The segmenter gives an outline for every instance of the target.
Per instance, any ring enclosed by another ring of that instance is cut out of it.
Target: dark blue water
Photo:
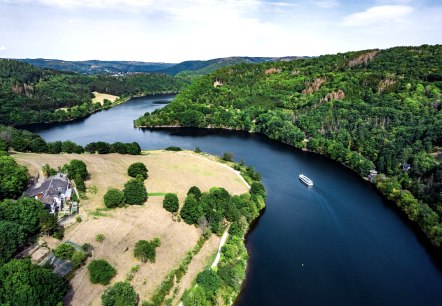
[[[247,246],[250,256],[247,277],[243,290],[236,305],[442,305],[442,272],[434,257],[416,233],[392,206],[381,198],[371,184],[364,181],[347,168],[318,155],[302,152],[259,135],[250,135],[246,133],[191,129],[143,130],[133,128],[132,120],[146,112],[164,106],[157,101],[172,100],[173,96],[138,98],[112,109],[97,113],[83,120],[63,124],[35,126],[31,128],[48,141],[69,139],[83,145],[93,141],[122,142],[137,141],[145,149],[158,149],[173,145],[192,150],[198,145],[203,151],[219,155],[226,151],[234,153],[236,161],[243,160],[261,172],[268,195],[266,210],[247,238]],[[298,180],[299,173],[303,173],[315,181],[314,187],[307,187]]]

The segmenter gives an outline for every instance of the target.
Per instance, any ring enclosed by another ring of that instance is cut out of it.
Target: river
[[[250,256],[246,282],[236,305],[434,305],[442,305],[442,269],[436,258],[426,246],[425,240],[411,228],[394,207],[380,196],[372,185],[350,170],[322,156],[297,150],[291,147],[268,139],[264,136],[240,132],[197,129],[183,129],[145,130],[133,128],[132,121],[144,113],[162,107],[174,97],[169,95],[133,99],[126,103],[94,114],[85,119],[61,124],[35,125],[28,129],[40,134],[46,141],[71,140],[83,145],[93,141],[121,142],[138,142],[143,149],[159,149],[174,145],[193,150],[197,146],[204,151],[217,155],[231,151],[237,161],[243,160],[261,173],[268,195],[265,211],[247,237],[246,245]],[[297,177],[302,172],[316,182],[313,187],[304,186]]]

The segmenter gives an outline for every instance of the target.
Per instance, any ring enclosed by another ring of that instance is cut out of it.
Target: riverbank
[[[239,197],[242,199],[227,199],[227,201],[239,202],[246,201],[238,207],[247,207],[247,201],[251,204],[253,209],[247,213],[241,210],[240,216],[232,219],[227,218],[228,222],[223,231],[218,250],[212,262],[207,265],[205,270],[199,273],[193,283],[193,287],[185,291],[180,300],[180,305],[203,305],[207,304],[230,305],[237,299],[241,291],[242,286],[246,279],[246,275],[248,260],[248,255],[245,243],[245,238],[249,231],[253,223],[261,214],[265,207],[266,192],[261,182],[261,175],[255,172],[252,167],[247,167],[241,164],[225,161],[227,167],[231,167],[231,170],[241,174],[243,181],[250,189],[249,193],[244,194]],[[226,207],[230,206],[225,203]]]
[[[429,209],[428,205],[418,200],[407,190],[403,190],[394,178],[390,178],[384,174],[379,174],[374,182],[374,185],[381,195],[390,202],[395,203],[396,207],[406,216],[410,222],[416,225],[411,228],[415,229],[419,229],[427,238],[437,252],[442,252],[442,235],[439,233],[442,232],[442,228],[441,224],[429,227],[425,222],[424,218],[418,218],[416,211],[416,209],[427,211],[431,215],[427,219],[437,219],[437,215]],[[324,156],[339,163],[345,167],[357,173],[363,180],[367,181],[367,174],[363,174],[338,158],[333,158],[328,152],[314,151],[305,147],[307,146],[299,147],[287,142],[277,139],[272,139],[269,135],[251,130],[247,130],[227,127],[209,127],[198,127],[198,128],[214,130],[239,131],[250,133],[262,134],[270,139],[289,145],[299,150]],[[160,126],[162,125],[148,126],[136,125],[134,120],[134,125],[139,128],[150,129],[176,128],[176,125],[170,126],[171,125]],[[390,185],[394,185],[392,192],[388,192],[383,181]],[[408,200],[407,204],[403,203]]]

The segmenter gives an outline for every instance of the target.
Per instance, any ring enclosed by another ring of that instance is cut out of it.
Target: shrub
[[[138,143],[134,142],[132,143],[127,143],[126,146],[127,154],[134,155],[140,155],[141,153],[141,149]]]
[[[197,223],[199,219],[203,214],[202,208],[201,207],[193,194],[189,194],[186,198],[185,202],[180,212],[180,214],[182,218],[186,223],[191,224],[197,224]]]
[[[116,142],[112,144],[111,145],[111,153],[127,154],[127,151],[126,144],[120,142]]]
[[[60,227],[57,227],[54,231],[52,235],[55,238],[59,240],[62,240],[64,236],[64,228]]]
[[[194,151],[196,153],[201,153],[202,152],[200,148],[198,147],[196,147]]]
[[[196,283],[204,288],[206,292],[207,297],[213,296],[217,290],[221,287],[222,282],[221,279],[217,273],[210,269],[199,273],[196,279]]]
[[[78,175],[74,177],[75,186],[79,192],[86,192],[86,186],[84,180],[80,177],[82,176]]]
[[[96,143],[94,142],[87,144],[84,148],[85,152],[87,152],[93,154],[97,151]]]
[[[126,203],[132,205],[141,205],[147,200],[148,196],[146,188],[143,181],[136,179],[130,179],[124,186],[124,195]]]
[[[169,194],[166,194],[164,199],[163,202],[163,206],[167,211],[172,212],[177,212],[179,207],[179,201],[177,195],[172,193],[167,193]]]
[[[144,178],[142,179],[147,179],[148,177],[148,171],[146,167],[143,163],[139,162],[138,162],[131,164],[128,169],[128,175],[135,178],[136,177],[139,175],[140,175]]]
[[[92,245],[88,243],[84,243],[81,247],[82,251],[88,255],[90,255],[93,249],[93,246]]]
[[[62,142],[60,141],[54,141],[56,142],[51,142],[47,143],[48,149],[48,153],[53,154],[60,154],[62,150]]]
[[[116,275],[116,270],[105,260],[92,260],[89,264],[87,268],[88,268],[90,276],[90,281],[94,284],[100,283],[101,284],[105,285],[109,284],[111,279]]]
[[[185,294],[183,298],[183,301],[184,305],[197,305],[206,306],[210,305],[209,301],[207,300],[206,293],[203,287],[197,286],[199,287],[194,287],[188,290]]]
[[[71,163],[65,164],[63,167],[63,171],[67,171],[69,179],[76,179],[74,178],[80,175],[81,179],[85,180],[89,174],[87,170],[87,166],[86,165],[83,161],[74,159],[69,162]]]
[[[193,194],[198,201],[201,199],[201,194],[202,194],[200,189],[196,186],[192,186],[189,190],[187,194],[188,195]]]
[[[265,198],[266,196],[265,188],[264,188],[263,184],[262,184],[258,182],[253,182],[250,189],[250,193],[255,195],[259,195]]]
[[[137,294],[132,286],[127,282],[117,282],[113,286],[109,288],[103,293],[102,298],[102,306],[136,306],[138,303],[138,298]]]
[[[105,236],[102,234],[97,234],[95,239],[96,239],[97,242],[103,242],[105,240]]]
[[[110,153],[111,149],[111,148],[110,144],[105,142],[99,141],[100,142],[96,142],[96,149],[99,154],[106,154]]]
[[[149,261],[153,263],[155,262],[156,258],[156,248],[160,246],[160,241],[157,237],[151,241],[141,240],[136,243],[134,251],[134,257],[135,257],[143,262],[145,262]]]
[[[72,245],[65,243],[63,243],[59,245],[53,250],[54,255],[59,258],[62,259],[66,260],[70,260],[75,251],[75,249]]]
[[[233,153],[229,152],[225,152],[223,155],[222,159],[225,161],[230,161],[231,163],[234,159],[234,157]]]
[[[119,207],[123,205],[124,201],[124,192],[114,188],[110,188],[106,193],[104,196],[104,203],[106,207],[110,208]]]
[[[71,259],[72,262],[75,267],[79,267],[83,262],[86,258],[87,256],[84,252],[80,251],[76,251],[72,254]]]
[[[179,147],[175,146],[170,146],[164,149],[167,151],[181,151],[183,150]]]
[[[45,177],[48,177],[56,174],[58,172],[55,169],[50,167],[49,164],[45,164],[42,168],[43,174],[44,172]]]

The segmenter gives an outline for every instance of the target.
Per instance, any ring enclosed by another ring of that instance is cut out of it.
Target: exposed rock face
[[[33,97],[34,93],[34,87],[31,85],[29,85],[25,83],[24,85],[23,83],[24,90],[27,97]]]
[[[306,88],[302,91],[302,94],[311,94],[315,92],[320,89],[321,85],[327,80],[324,78],[318,78],[311,82],[306,82],[305,84]]]
[[[213,85],[215,88],[219,86],[223,86],[223,84],[220,80],[216,79]]]
[[[19,84],[17,84],[13,85],[11,89],[14,94],[19,94],[19,95],[24,93],[27,97],[32,97],[34,94],[34,87],[25,83],[23,85]]]
[[[273,67],[265,70],[265,74],[268,75],[276,73],[280,73],[282,70],[279,68]]]
[[[22,94],[23,90],[23,88],[17,84],[15,84],[11,89],[14,94]]]
[[[380,51],[378,50],[374,50],[369,52],[368,52],[361,55],[349,61],[348,66],[351,67],[363,64],[365,64],[372,60]]]
[[[378,93],[382,93],[385,89],[395,84],[396,82],[397,81],[392,78],[385,78],[379,82],[378,89]]]
[[[329,93],[323,98],[319,101],[322,102],[328,102],[334,100],[343,100],[345,98],[345,94],[344,91],[340,90],[337,91]]]

